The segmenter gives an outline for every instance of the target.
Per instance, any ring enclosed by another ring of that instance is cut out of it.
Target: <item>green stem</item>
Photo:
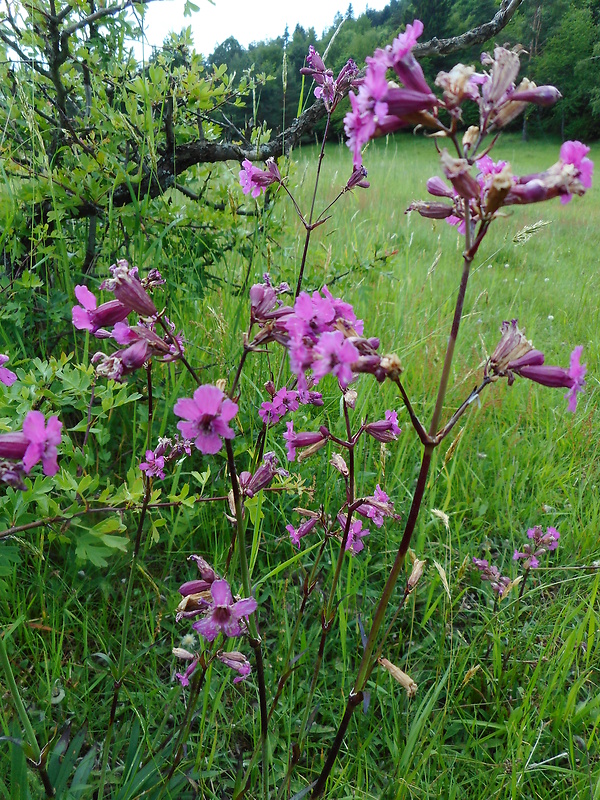
[[[46,797],[54,797],[55,793],[45,768],[45,757],[43,758],[37,739],[18,689],[11,666],[5,643],[5,632],[0,637],[0,664],[3,670],[8,688],[27,738],[34,762],[34,767],[38,772],[44,786]]]
[[[248,617],[249,634],[251,638],[250,642],[254,650],[256,662],[257,677],[259,692],[262,756],[263,789],[264,799],[268,800],[269,790],[268,725],[268,718],[264,669],[262,654],[261,640],[254,614]],[[242,584],[245,597],[252,597],[250,575],[246,551],[245,532],[245,525],[242,500],[240,493],[234,456],[231,440],[225,440],[228,465],[234,500],[239,558]]]
[[[119,696],[125,673],[126,648],[132,613],[131,604],[134,580],[141,543],[144,524],[151,496],[152,480],[144,474],[144,495],[138,523],[130,567],[125,599],[118,665],[113,687],[113,695],[105,740],[103,746],[100,774],[100,782],[98,791],[97,800],[102,800],[104,791],[110,748]],[[146,450],[150,447],[152,431],[153,411],[153,397],[151,373],[151,363],[147,367],[148,409],[148,423],[146,437]]]
[[[297,285],[295,293],[295,298],[297,298],[301,290],[304,272],[312,230],[313,217],[322,162],[324,157],[324,151],[328,133],[332,113],[328,113],[321,148],[318,159],[317,170],[308,223],[305,223],[306,230],[306,234],[303,252],[300,267]]]
[[[353,688],[349,696],[344,715],[319,777],[314,785],[311,797],[318,798],[323,794],[327,780],[335,762],[355,707],[360,703],[367,682],[375,663],[373,657],[380,629],[384,621],[386,611],[405,560],[409,545],[416,526],[426,487],[433,451],[439,443],[434,439],[441,417],[463,310],[471,263],[482,238],[481,232],[474,244],[472,242],[469,205],[465,202],[465,248],[463,256],[463,269],[451,329],[434,408],[428,434],[428,442],[424,444],[422,460],[416,487],[400,545],[377,607]]]
[[[173,755],[173,759],[168,772],[164,780],[159,796],[160,800],[182,758],[183,750],[183,745],[189,734],[194,712],[198,698],[206,676],[207,667],[203,657],[199,663],[201,670],[196,670],[192,678],[191,688],[183,723]]]
[[[276,692],[272,700],[268,716],[268,722],[270,721],[289,676],[288,669],[296,640],[298,635],[308,599],[314,587],[315,575],[327,542],[325,537],[318,552],[310,574],[305,580],[303,590],[303,596],[300,608],[297,614],[289,645],[282,669]],[[255,747],[245,772],[240,791],[234,796],[233,800],[240,800],[249,786],[251,773],[259,753],[259,748]]]
[[[12,699],[33,754],[36,761],[39,760],[41,752],[37,739],[26,710],[23,703],[13,674],[5,644],[5,634],[0,637],[0,663],[4,671],[5,677]]]

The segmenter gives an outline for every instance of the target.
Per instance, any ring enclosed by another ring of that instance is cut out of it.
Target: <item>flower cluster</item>
[[[255,598],[238,599],[234,600],[229,583],[219,577],[213,568],[202,557],[195,555],[189,558],[197,562],[200,578],[185,582],[179,589],[182,599],[177,608],[176,620],[198,618],[192,627],[208,642],[212,642],[221,634],[227,637],[239,637],[247,634],[246,618],[258,608]],[[251,670],[249,662],[243,654],[238,651],[227,652],[220,650],[215,657],[237,672],[236,683],[248,676]],[[175,674],[183,686],[187,686],[191,676],[204,655],[191,652],[185,648],[174,648],[173,652],[177,657],[190,662],[185,672]]]
[[[61,434],[62,424],[55,415],[48,418],[47,424],[43,414],[39,411],[31,411],[26,415],[21,431],[0,434],[0,481],[19,489],[24,489],[23,474],[29,474],[34,465],[41,461],[43,469],[45,475],[52,476],[58,472],[57,453],[57,447],[61,441]]]
[[[445,175],[451,186],[435,175],[427,181],[427,189],[434,197],[451,199],[451,203],[440,201],[413,201],[406,211],[416,210],[423,218],[444,219],[450,224],[457,225],[459,232],[464,234],[467,206],[472,226],[482,221],[488,223],[503,206],[540,202],[559,197],[562,203],[568,203],[574,194],[583,195],[592,185],[593,163],[586,155],[589,151],[588,147],[577,141],[569,141],[562,144],[558,162],[543,172],[520,177],[513,175],[509,164],[504,161],[493,162],[487,154],[474,162],[479,172],[474,178],[471,174],[471,164],[467,158],[453,158],[445,148],[442,152],[441,161]]]
[[[296,375],[300,396],[327,374],[334,374],[343,390],[357,373],[371,373],[380,381],[384,380],[387,374],[382,357],[377,352],[380,342],[376,337],[368,338],[363,337],[363,321],[357,319],[351,304],[333,296],[325,285],[322,290],[311,293],[301,292],[297,297],[293,307],[282,305],[276,289],[269,283],[254,285],[251,290],[251,320],[260,326],[260,330],[247,347],[251,350],[274,340],[284,345],[289,352],[291,370]],[[269,407],[265,411],[270,413],[274,410]]]
[[[313,46],[309,46],[309,50],[306,60],[307,66],[300,70],[301,74],[311,77],[317,85],[314,91],[315,97],[322,99],[327,111],[331,113],[353,84],[358,75],[358,67],[352,59],[348,60],[334,80],[332,70],[326,68],[322,58]]]
[[[511,582],[510,578],[501,575],[497,567],[489,564],[487,560],[473,557],[472,561],[474,565],[479,571],[481,575],[481,579],[485,581],[489,581],[492,589],[501,599],[510,588]]]
[[[373,57],[366,58],[367,66],[365,77],[361,79],[357,94],[349,94],[352,109],[346,116],[344,121],[349,147],[353,153],[354,167],[360,167],[362,163],[362,148],[372,138],[390,133],[408,125],[428,122],[425,113],[433,110],[439,102],[426,82],[423,72],[412,51],[423,30],[423,24],[417,19],[389,46],[375,51]],[[390,67],[404,86],[399,87],[396,82],[388,83],[386,75]]]
[[[570,389],[565,396],[568,400],[568,411],[572,412],[576,410],[578,392],[582,392],[585,384],[586,365],[581,363],[582,345],[575,347],[571,355],[569,369],[556,366],[546,365],[544,354],[535,348],[518,327],[517,319],[502,322],[502,336],[486,367],[486,373],[491,375],[493,380],[502,377],[507,377],[509,385],[513,384],[515,375],[526,378],[545,386],[555,388],[563,387]]]
[[[116,298],[99,305],[97,299],[85,285],[75,286],[75,295],[80,304],[72,308],[72,323],[77,329],[90,331],[97,338],[112,339],[123,348],[109,354],[99,351],[92,358],[97,375],[118,381],[140,368],[152,358],[167,362],[177,360],[183,352],[183,337],[174,333],[175,327],[166,317],[162,320],[170,331],[169,335],[162,336],[157,333],[157,310],[147,290],[165,282],[157,269],[152,269],[144,279],[140,280],[137,267],[131,268],[126,260],[120,260],[109,268],[111,276],[100,285],[101,289],[112,292]],[[133,311],[142,317],[131,327],[125,321]]]
[[[457,119],[461,119],[461,105],[466,100],[474,101],[479,106],[479,129],[482,135],[505,127],[524,111],[529,102],[541,106],[551,106],[561,98],[560,92],[553,86],[538,86],[525,77],[517,86],[516,83],[520,69],[520,50],[516,48],[512,50],[502,47],[496,47],[492,56],[484,52],[481,57],[482,66],[490,68],[477,73],[474,67],[458,64],[449,72],[440,72],[437,77],[435,83],[443,92],[441,104],[451,116]]]
[[[370,519],[377,528],[382,527],[385,518],[388,517],[400,518],[394,512],[393,504],[386,492],[382,490],[379,484],[377,484],[374,495],[363,498],[363,502],[356,508],[356,512]]]
[[[366,59],[367,65],[365,77],[354,83],[359,85],[358,94],[350,94],[351,110],[344,119],[349,148],[353,153],[355,168],[362,164],[362,147],[373,138],[390,133],[408,125],[421,125],[445,132],[454,131],[456,123],[462,118],[462,105],[466,100],[478,104],[479,123],[464,142],[465,152],[477,145],[487,133],[503,128],[523,111],[530,102],[544,107],[554,104],[561,96],[558,90],[551,86],[537,86],[526,78],[516,85],[520,64],[519,53],[502,47],[495,47],[493,58],[484,52],[481,63],[490,69],[477,72],[474,67],[458,64],[449,72],[440,72],[434,82],[442,91],[442,97],[438,99],[427,83],[422,70],[413,53],[418,37],[424,32],[421,20],[415,20],[388,47],[376,50],[373,56]],[[450,128],[446,127],[439,118],[439,110],[444,110],[451,118]],[[390,68],[395,72],[395,81],[388,82],[387,73]]]
[[[228,424],[236,415],[238,411],[237,404],[225,396],[221,389],[214,385],[206,384],[196,388],[192,398],[179,398],[174,407],[174,413],[183,419],[176,425],[187,440],[193,440],[196,448],[205,454],[216,454],[222,447],[222,439],[233,439],[235,434]]]
[[[527,530],[527,536],[531,543],[524,544],[522,552],[515,548],[513,556],[514,561],[522,562],[522,566],[525,571],[524,581],[530,569],[536,569],[539,565],[539,559],[545,552],[555,550],[558,546],[560,535],[555,527],[547,527],[545,534],[541,526],[536,526]],[[473,564],[480,571],[482,580],[489,581],[492,588],[501,599],[514,584],[509,578],[501,575],[497,567],[490,565],[488,561],[483,559],[473,558]],[[523,588],[522,584],[521,593]]]
[[[321,393],[307,389],[298,391],[294,390],[289,390],[285,386],[276,392],[272,382],[268,382],[265,387],[271,396],[271,400],[262,403],[259,410],[259,416],[265,425],[273,425],[280,421],[287,413],[298,409],[300,404],[305,405],[309,404],[317,406],[323,405],[323,401]]]
[[[246,158],[242,163],[242,169],[239,174],[240,185],[244,194],[251,194],[253,198],[257,198],[261,192],[265,192],[267,187],[275,183],[281,183],[282,178],[274,158],[269,158],[266,163],[267,171],[262,170],[255,166]]]
[[[181,440],[177,435],[173,438],[167,437],[159,438],[158,444],[155,450],[147,449],[145,455],[145,461],[139,464],[139,468],[145,473],[147,477],[156,477],[162,480],[165,476],[164,468],[168,463],[185,455],[190,455],[192,442],[188,440]]]
[[[312,371],[312,379],[315,384],[328,373],[337,378],[342,389],[346,388],[357,372],[371,372],[380,382],[386,377],[381,365],[381,358],[376,352],[379,347],[379,339],[373,337],[368,339],[363,337],[363,322],[357,318],[351,305],[333,296],[326,286],[320,292],[316,291],[311,294],[302,291],[297,298],[291,313],[281,318],[280,324],[287,334],[287,345],[289,352],[291,370],[297,376],[299,389],[307,389],[307,372]]]
[[[556,528],[549,526],[544,534],[541,526],[536,526],[527,531],[527,535],[528,539],[532,540],[532,544],[526,543],[523,547],[522,552],[515,549],[513,557],[515,561],[523,561],[523,567],[527,570],[539,567],[539,557],[547,551],[554,551],[558,546],[558,542],[560,535]]]

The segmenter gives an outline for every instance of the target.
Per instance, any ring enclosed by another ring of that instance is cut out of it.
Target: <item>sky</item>
[[[325,28],[331,27],[337,11],[343,14],[347,10],[350,0],[303,0],[299,3],[288,0],[214,0],[214,6],[207,0],[193,0],[200,10],[185,18],[183,12],[186,0],[156,0],[147,6],[144,25],[147,41],[150,46],[160,46],[170,31],[177,32],[191,24],[196,52],[209,56],[219,44],[232,35],[246,48],[250,43],[282,36],[287,25],[291,34],[298,23],[305,28],[314,27],[319,36]],[[382,10],[390,0],[355,0],[352,4],[355,16],[359,16],[368,7],[375,10]]]

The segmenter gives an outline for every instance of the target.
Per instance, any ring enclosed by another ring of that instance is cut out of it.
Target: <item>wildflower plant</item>
[[[369,57],[363,74],[350,59],[336,77],[313,47],[301,72],[315,83],[315,95],[325,103],[327,119],[309,208],[304,212],[290,190],[284,167],[271,159],[264,170],[245,159],[238,177],[242,192],[258,202],[267,191],[290,201],[305,235],[294,291],[285,281],[276,285],[269,273],[249,289],[240,359],[231,375],[200,376],[185,355],[190,331],[177,331],[158,300],[164,280],[155,269],[146,274],[123,259],[117,260],[100,286],[103,302],[83,283],[74,288],[73,325],[100,348],[90,359],[94,372],[83,450],[89,437],[95,388],[105,383],[125,384],[139,374],[146,380],[147,424],[143,450],[136,454],[136,476],[142,486],[126,588],[120,652],[115,657],[111,713],[101,756],[98,798],[105,793],[117,708],[126,667],[135,578],[143,551],[144,531],[156,486],[182,463],[209,465],[229,482],[226,495],[205,498],[231,526],[228,557],[223,563],[209,563],[207,552],[192,556],[194,576],[183,581],[171,611],[183,639],[171,652],[180,663],[172,671],[186,696],[185,719],[174,739],[169,770],[156,780],[166,789],[183,755],[203,685],[214,669],[227,667],[239,691],[258,691],[259,730],[234,797],[241,800],[260,760],[264,798],[272,790],[270,727],[277,724],[277,705],[293,672],[311,596],[320,598],[320,634],[313,648],[304,703],[284,779],[273,796],[283,796],[301,760],[311,726],[310,715],[323,675],[326,645],[334,627],[345,562],[361,558],[386,525],[398,531],[396,554],[371,617],[362,616],[362,652],[356,653],[356,672],[338,725],[310,791],[313,798],[324,794],[356,707],[368,705],[371,674],[379,665],[414,698],[417,682],[383,655],[394,623],[423,576],[425,563],[416,557],[399,598],[397,591],[422,508],[435,452],[483,394],[505,378],[509,386],[522,377],[545,387],[566,389],[567,410],[573,412],[586,383],[581,344],[574,347],[568,368],[549,365],[514,319],[503,323],[500,338],[482,367],[479,384],[449,413],[447,395],[472,265],[491,226],[502,223],[506,207],[582,196],[591,186],[593,168],[586,145],[566,141],[555,163],[540,173],[518,176],[507,162],[491,160],[497,135],[532,103],[545,107],[560,100],[558,90],[519,79],[519,51],[498,47],[475,67],[461,64],[439,75],[431,88],[413,51],[424,25],[417,19],[387,47]],[[359,319],[352,304],[326,284],[310,291],[303,287],[313,230],[327,223],[334,205],[352,191],[368,191],[367,168],[370,140],[404,128],[427,130],[439,146],[440,175],[432,175],[423,185],[430,198],[413,201],[407,211],[454,226],[462,244],[462,268],[449,335],[429,418],[423,421],[404,384],[401,358],[380,346],[386,331],[373,330],[373,319]],[[328,460],[340,490],[294,508],[294,517],[279,511],[277,535],[287,549],[285,559],[305,564],[297,613],[275,683],[268,677],[263,633],[267,611],[251,571],[256,556],[248,536],[250,519],[256,520],[258,496],[293,493],[292,468],[312,458]],[[39,461],[46,476],[56,476],[63,423],[32,408],[23,419],[22,430],[0,433],[0,480],[14,489],[25,489],[24,479]],[[409,507],[402,513],[384,483],[359,466],[357,453],[369,439],[388,449],[410,434],[420,441],[421,460]],[[333,202],[317,210],[321,166],[332,113],[349,91],[351,109],[344,120],[352,162]],[[194,389],[183,390],[164,416],[171,427],[155,438],[153,369],[169,370],[186,369]],[[513,554],[526,576],[558,542],[558,531],[535,526],[527,533],[529,542]],[[392,385],[397,401],[377,419],[361,418],[358,399],[366,386]],[[486,559],[473,558],[473,565],[498,599],[506,598],[514,583]],[[269,378],[259,396],[249,397],[243,375],[248,359],[269,358]],[[331,388],[339,402],[340,418],[335,422],[310,424]],[[479,123],[462,131],[463,113],[469,103],[475,106]],[[246,439],[245,423],[254,414],[258,435],[251,445]],[[320,584],[320,568],[332,554],[331,580]],[[10,388],[17,375],[0,365],[0,381]],[[400,428],[399,412],[403,405],[409,423]]]

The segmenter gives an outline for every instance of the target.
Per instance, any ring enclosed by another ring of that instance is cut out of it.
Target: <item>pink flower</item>
[[[212,601],[209,605],[208,612],[202,619],[194,623],[193,628],[211,643],[220,633],[230,637],[239,636],[246,632],[243,620],[256,610],[258,604],[254,598],[241,599],[234,602],[229,583],[223,579],[213,581],[210,588]]]
[[[153,354],[149,344],[145,339],[139,339],[128,347],[110,355],[100,352],[95,353],[91,360],[95,367],[96,375],[120,382],[124,376],[135,371],[143,366]]]
[[[372,520],[376,527],[382,527],[385,517],[398,517],[394,513],[393,504],[388,495],[381,489],[378,483],[374,495],[365,498],[365,502],[356,508],[356,512]]]
[[[175,656],[183,660],[191,662],[187,666],[185,673],[175,673],[175,676],[179,681],[182,687],[187,687],[199,661],[199,656],[184,649],[185,648],[173,648],[172,652]]]
[[[288,411],[294,411],[298,409],[299,405],[299,393],[294,390],[289,390],[283,386],[276,394],[274,394],[271,401],[266,401],[261,404],[259,411],[259,415],[263,422],[268,425],[277,423]]]
[[[361,149],[373,137],[395,131],[409,123],[407,118],[417,113],[428,110],[437,105],[438,101],[426,82],[422,69],[411,52],[423,28],[420,20],[416,20],[385,49],[378,49],[372,57],[366,59],[367,65],[365,76],[360,83],[357,95],[349,94],[352,109],[344,119],[345,130],[348,137],[348,146],[354,154],[354,167],[359,168],[362,162]],[[403,88],[388,83],[386,75],[388,67],[392,67],[403,84]]]
[[[139,278],[137,267],[130,268],[128,263],[125,259],[121,259],[109,267],[112,276],[101,284],[100,288],[114,292],[116,298],[131,309],[145,317],[155,316],[158,312],[153,302]]]
[[[264,454],[262,463],[256,470],[254,474],[244,470],[239,476],[239,485],[244,495],[251,498],[260,491],[269,486],[276,474],[282,477],[289,477],[289,473],[285,470],[279,467],[279,460],[273,451]]]
[[[0,354],[0,382],[1,382],[10,387],[17,379],[17,375],[13,372],[7,368],[3,366],[9,360],[9,356]]]
[[[139,468],[149,477],[157,477],[161,480],[165,478],[164,465],[165,467],[165,459],[163,455],[156,455],[154,451],[149,449],[150,450],[146,450],[146,461],[140,463]]]
[[[316,515],[304,521],[300,524],[298,528],[294,528],[294,526],[290,524],[286,525],[286,529],[290,536],[291,541],[296,547],[300,548],[300,540],[305,536],[311,532],[319,520],[318,515]]]
[[[281,182],[281,177],[276,162],[271,158],[266,161],[267,171],[264,171],[256,167],[246,158],[242,163],[243,168],[239,173],[239,180],[244,194],[251,193],[253,198],[257,198],[271,184]]]
[[[117,299],[97,306],[97,299],[85,285],[76,285],[74,291],[76,297],[81,305],[72,307],[72,321],[75,328],[82,330],[88,330],[99,338],[106,338],[110,335],[104,328],[112,325],[125,319],[132,310]]]
[[[308,66],[300,69],[301,74],[310,76],[317,85],[313,93],[318,98],[322,98],[326,107],[329,112],[333,111],[342,98],[354,79],[358,74],[358,68],[353,60],[349,59],[334,81],[332,70],[326,68],[324,62],[315,49],[311,44],[306,60]]]
[[[313,377],[316,382],[330,372],[337,377],[341,386],[344,390],[353,378],[351,364],[357,361],[360,354],[356,347],[345,337],[341,331],[325,332],[320,337],[318,344],[312,349],[316,359],[313,363]]]
[[[365,431],[374,438],[381,442],[386,443],[396,440],[397,436],[401,433],[401,429],[398,425],[397,412],[392,410],[386,410],[385,415],[385,419],[377,421],[373,423],[369,423],[365,425]]]
[[[217,654],[217,659],[238,673],[233,682],[238,683],[244,680],[251,673],[251,665],[245,655],[238,651],[230,651],[226,652],[221,650]]]
[[[574,141],[570,140],[563,143],[560,150],[560,161],[566,165],[572,165],[578,173],[578,178],[585,189],[591,188],[592,184],[593,168],[594,166],[592,161],[585,157],[591,149],[579,141]],[[571,194],[561,195],[561,203],[566,204],[571,200]]]
[[[401,60],[411,53],[417,42],[418,38],[422,35],[424,28],[422,21],[415,19],[412,24],[407,24],[405,31],[398,36],[393,42],[391,48],[392,61]]]
[[[44,415],[38,411],[30,411],[25,418],[23,425],[23,432],[29,443],[23,457],[23,465],[25,472],[29,473],[33,466],[41,460],[44,474],[52,476],[58,472],[57,453],[57,446],[61,441],[61,432],[62,424],[56,416],[51,416],[46,426]]]
[[[345,551],[355,555],[364,549],[364,544],[362,539],[370,534],[370,530],[362,528],[362,522],[358,520],[351,522],[348,537],[346,542]],[[347,516],[341,513],[337,517],[339,523],[342,529],[344,535],[347,524]]]
[[[228,424],[236,415],[238,411],[238,405],[227,398],[218,387],[211,385],[202,385],[196,389],[192,398],[182,398],[177,401],[174,407],[174,413],[185,420],[176,424],[186,439],[193,439],[196,448],[205,454],[216,454],[222,447],[222,439],[233,439],[235,434]]]
[[[305,447],[311,447],[325,442],[326,438],[321,432],[305,432],[295,433],[293,427],[293,420],[286,424],[287,429],[283,436],[287,443],[287,456],[289,461],[294,461],[296,457],[296,448]]]

